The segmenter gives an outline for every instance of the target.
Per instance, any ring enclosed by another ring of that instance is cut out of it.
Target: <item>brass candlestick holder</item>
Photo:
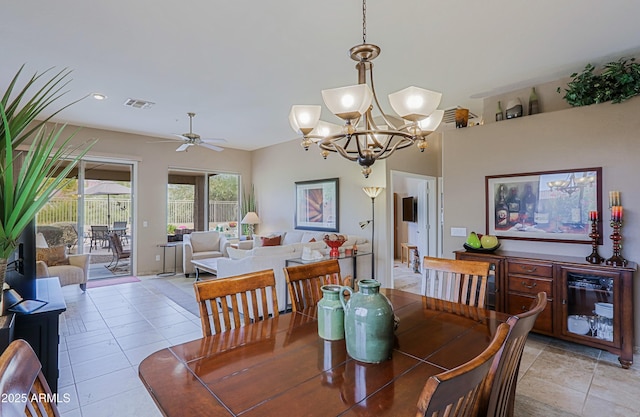
[[[611,225],[613,228],[613,232],[610,236],[613,242],[613,256],[606,260],[606,265],[615,266],[627,266],[628,261],[622,257],[620,252],[621,250],[620,242],[622,238],[620,231],[622,227],[622,221],[616,221],[612,220]]]
[[[598,250],[598,244],[600,235],[599,235],[597,226],[598,222],[598,219],[591,219],[591,232],[589,236],[592,240],[592,253],[586,257],[586,261],[592,264],[599,264],[603,262],[604,258],[599,255]]]

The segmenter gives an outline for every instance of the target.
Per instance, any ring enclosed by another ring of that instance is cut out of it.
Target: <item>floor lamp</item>
[[[375,262],[374,241],[375,211],[374,206],[375,199],[382,191],[385,187],[363,187],[363,191],[371,198],[372,208],[372,219],[370,220],[372,229],[372,233],[371,246],[372,244],[371,265],[372,269],[371,274],[371,278],[375,280]],[[363,226],[361,222],[361,227],[364,228],[366,224]]]

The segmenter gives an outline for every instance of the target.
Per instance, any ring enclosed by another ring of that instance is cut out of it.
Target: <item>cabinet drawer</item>
[[[520,314],[529,310],[531,305],[536,299],[532,297],[508,294],[507,309],[508,314],[515,315]],[[553,316],[552,312],[553,308],[553,301],[548,301],[545,308],[537,318],[533,329],[537,331],[551,334],[553,331]]]
[[[517,292],[529,294],[536,294],[542,291],[547,293],[548,298],[553,298],[552,287],[552,280],[548,280],[522,276],[516,276],[510,275],[508,278],[508,292]]]
[[[520,263],[518,262],[508,261],[508,274],[521,274],[552,278],[553,269],[551,264]]]

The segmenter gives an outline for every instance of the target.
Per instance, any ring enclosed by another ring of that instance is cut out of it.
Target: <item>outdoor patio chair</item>
[[[111,232],[108,236],[109,240],[113,253],[113,259],[111,263],[106,267],[112,271],[112,272],[116,270],[120,261],[124,259],[130,259],[131,253],[129,250],[125,250],[123,249],[121,240],[119,236],[116,232]]]
[[[93,248],[98,249],[98,243],[100,242],[101,247],[104,248],[108,247],[109,239],[108,235],[109,231],[108,226],[96,225],[92,225],[91,230],[90,253]]]

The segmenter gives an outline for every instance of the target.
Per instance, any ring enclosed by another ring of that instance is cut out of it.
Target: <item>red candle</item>
[[[611,212],[612,220],[618,222],[622,221],[623,214],[623,210],[622,206],[614,206],[611,208]]]
[[[598,220],[598,212],[596,211],[590,211],[589,213],[589,217],[590,221],[594,221]]]

